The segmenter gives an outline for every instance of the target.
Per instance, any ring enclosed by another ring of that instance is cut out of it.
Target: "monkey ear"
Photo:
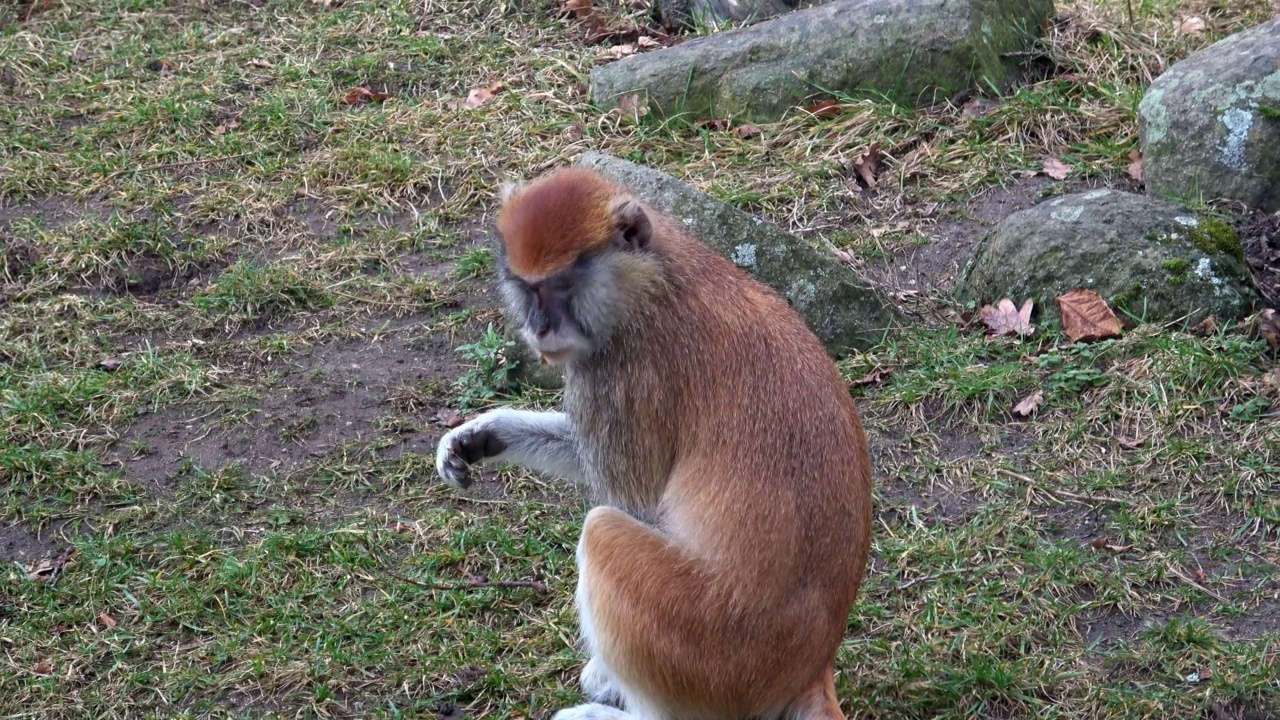
[[[521,188],[519,184],[515,182],[505,182],[500,186],[498,195],[500,203],[505,205]]]
[[[611,209],[611,214],[614,220],[616,232],[614,239],[614,245],[623,251],[639,251],[647,248],[652,237],[652,223],[636,198],[625,197],[615,201]]]

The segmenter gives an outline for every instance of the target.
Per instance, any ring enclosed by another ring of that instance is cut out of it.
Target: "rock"
[[[886,331],[900,320],[890,300],[874,288],[866,284],[828,254],[819,252],[775,225],[719,201],[662,172],[607,155],[587,151],[575,163],[597,171],[631,188],[642,201],[681,220],[690,232],[788,300],[833,355],[841,356],[851,349],[865,349],[879,342]]]
[[[827,0],[658,0],[658,12],[662,24],[671,28],[694,28],[727,22],[742,23],[762,20],[788,12],[799,7],[808,7],[820,4]]]
[[[838,0],[792,12],[764,22],[691,40],[657,51],[633,55],[592,69],[590,80],[591,98],[602,110],[618,106],[621,98],[638,95],[637,104],[660,116],[679,114],[691,120],[731,117],[752,122],[769,122],[779,119],[792,107],[809,104],[818,95],[872,90],[907,104],[932,103],[980,83],[1002,84],[1016,63],[1008,54],[1028,49],[1052,11],[1052,0]]]
[[[1122,321],[1133,324],[1124,312],[1151,322],[1175,321],[1190,315],[1192,321],[1212,313],[1225,322],[1247,316],[1259,299],[1251,287],[1239,237],[1229,224],[1217,218],[1198,215],[1176,204],[1131,193],[1102,189],[1055,198],[1009,216],[979,243],[955,288],[959,299],[985,305],[1007,297],[1020,304],[1027,297],[1034,299],[1038,325],[1061,328],[1055,297],[1078,288],[1093,289],[1108,301]]]
[[[1269,212],[1280,210],[1280,17],[1224,39],[1174,64],[1151,84],[1138,108],[1145,183],[1150,194],[1193,200],[1232,199]]]

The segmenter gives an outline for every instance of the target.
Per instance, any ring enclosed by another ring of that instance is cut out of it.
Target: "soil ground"
[[[11,717],[545,717],[578,700],[573,550],[586,503],[562,482],[509,468],[488,469],[467,494],[447,490],[434,475],[434,446],[445,429],[493,404],[550,407],[558,394],[512,383],[493,279],[490,227],[495,183],[562,163],[588,147],[644,160],[816,242],[830,242],[923,318],[880,346],[840,361],[868,424],[877,484],[873,563],[838,660],[839,694],[850,717],[1273,717],[1280,704],[1280,439],[1276,355],[1245,327],[1202,333],[1140,326],[1119,339],[1080,345],[1056,336],[990,339],[958,322],[946,294],[973,245],[1003,217],[1054,195],[1099,186],[1135,189],[1124,172],[1135,137],[1134,98],[1160,67],[1270,12],[1265,2],[1216,9],[1185,2],[1143,3],[1131,24],[1126,4],[1100,0],[1066,6],[1045,47],[1055,73],[1009,91],[978,124],[953,107],[918,113],[853,99],[836,118],[787,118],[753,141],[699,127],[600,117],[577,88],[577,75],[607,52],[545,3],[176,3],[116,0],[107,4],[36,3],[7,18],[0,39],[0,136],[0,418],[10,430],[0,443],[0,711]],[[1273,217],[1239,219],[1259,289],[1274,293],[1280,236]],[[877,190],[849,191],[842,160],[875,142],[892,149]],[[1205,36],[1169,38],[1162,28],[1191,12],[1210,18]],[[1059,156],[1076,169],[1066,183],[1024,174]],[[506,87],[478,109],[450,103],[501,80]],[[356,85],[390,94],[384,102],[348,105],[342,99]],[[1045,399],[1028,419],[1010,409],[1038,389]],[[626,3],[601,4],[623,21],[641,16]]]

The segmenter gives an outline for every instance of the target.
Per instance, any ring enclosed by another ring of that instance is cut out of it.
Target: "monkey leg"
[[[579,578],[577,600],[582,631],[589,649],[613,674],[627,712],[638,719],[771,717],[840,718],[830,673],[834,650],[832,639],[843,632],[843,623],[834,627],[825,600],[773,589],[774,600],[761,600],[770,588],[733,588],[733,573],[686,552],[678,543],[615,508],[597,507],[588,513],[578,547]]]
[[[624,698],[611,671],[607,668],[599,656],[591,658],[582,671],[580,678],[580,685],[584,694],[594,703],[608,705],[619,708],[623,708]]]
[[[552,716],[552,720],[641,720],[636,716],[611,706],[597,703],[590,703],[563,709]]]

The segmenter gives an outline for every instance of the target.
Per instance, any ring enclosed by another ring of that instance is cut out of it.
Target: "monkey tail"
[[[735,593],[725,573],[687,552],[678,543],[615,508],[596,507],[586,517],[578,550],[579,578],[578,603],[581,626],[590,651],[607,666],[633,701],[677,716],[683,712],[707,716],[777,716],[842,719],[831,676],[834,648],[830,646],[830,628],[823,627],[821,608],[792,607],[781,609],[743,599],[743,593]]]

